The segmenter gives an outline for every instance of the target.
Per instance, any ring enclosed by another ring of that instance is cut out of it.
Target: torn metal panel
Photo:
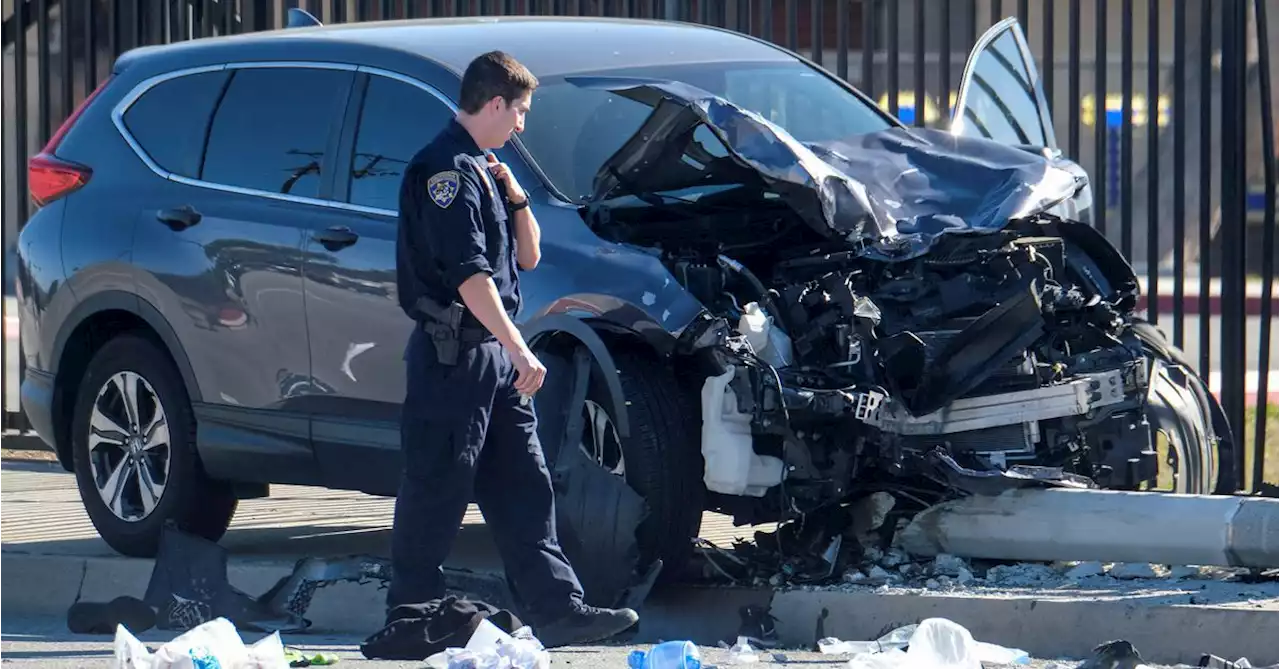
[[[539,394],[540,408],[546,406],[550,421],[541,431],[551,443],[547,455],[556,501],[556,524],[561,546],[584,588],[586,600],[595,605],[615,606],[625,601],[644,600],[662,568],[661,560],[649,565],[641,565],[637,531],[649,513],[645,500],[629,486],[625,479],[603,469],[586,457],[580,446],[585,427],[581,408],[585,403],[592,374],[591,358],[585,349],[576,346],[568,360],[558,356],[548,356],[548,365],[564,371],[554,387],[543,389]],[[517,602],[521,599],[512,584],[513,593]]]
[[[391,580],[391,565],[389,560],[365,555],[354,555],[341,557],[325,558],[312,557],[299,560],[290,574],[257,599],[273,611],[283,613],[302,619],[310,605],[317,589],[341,582],[351,582],[359,584],[375,581],[386,583]]]
[[[255,596],[243,592],[231,585],[227,577],[227,551],[218,544],[167,526],[164,532],[144,601],[156,610],[156,628],[184,632],[219,617],[225,617],[239,628],[262,632],[300,633],[310,628],[311,623],[305,616],[319,588],[345,582],[360,585],[375,582],[382,589],[391,579],[390,559],[371,555],[354,555],[327,557],[310,557],[299,559],[290,573],[261,595]],[[473,594],[483,600],[503,605],[510,597],[497,580],[451,569],[445,572],[450,591]]]
[[[284,611],[274,611],[268,605],[230,585],[227,576],[227,552],[222,546],[166,526],[162,535],[159,549],[144,601],[157,610],[156,627],[165,630],[186,631],[218,617],[226,617],[240,628],[266,632],[293,632],[305,630],[310,624],[300,616]]]
[[[561,546],[576,571],[589,603],[604,606],[615,606],[628,597],[628,591],[645,577],[636,573],[640,555],[636,532],[647,513],[645,501],[623,479],[600,468],[575,447],[561,449],[553,475],[556,492],[556,520]]]
[[[1066,472],[1062,468],[1024,465],[1016,465],[1003,469],[977,470],[961,466],[949,455],[939,449],[929,453],[924,457],[927,464],[925,473],[934,477],[955,490],[974,495],[997,495],[1007,491],[1026,487],[1047,485],[1083,489],[1094,488],[1093,482],[1086,477]]]

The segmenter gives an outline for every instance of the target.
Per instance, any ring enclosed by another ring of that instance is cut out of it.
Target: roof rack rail
[[[287,19],[286,28],[323,26],[322,22],[317,18],[305,10],[300,8],[289,8],[287,15]]]

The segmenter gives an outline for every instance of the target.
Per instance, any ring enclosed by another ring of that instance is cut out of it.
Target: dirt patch
[[[4,460],[23,461],[52,462],[57,462],[57,457],[51,450],[36,450],[20,449],[0,448],[0,459]]]

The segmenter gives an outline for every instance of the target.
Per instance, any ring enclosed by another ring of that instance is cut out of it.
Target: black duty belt
[[[488,330],[482,327],[468,327],[464,326],[459,329],[456,335],[451,335],[444,332],[434,331],[439,326],[429,321],[419,321],[418,325],[429,335],[436,337],[445,337],[450,338],[460,343],[468,343],[472,344],[497,339]]]

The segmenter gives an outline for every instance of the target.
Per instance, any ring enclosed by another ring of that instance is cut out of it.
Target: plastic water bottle
[[[654,646],[650,651],[636,650],[632,651],[628,658],[629,669],[701,669],[700,656],[696,645],[688,641],[669,641]]]

